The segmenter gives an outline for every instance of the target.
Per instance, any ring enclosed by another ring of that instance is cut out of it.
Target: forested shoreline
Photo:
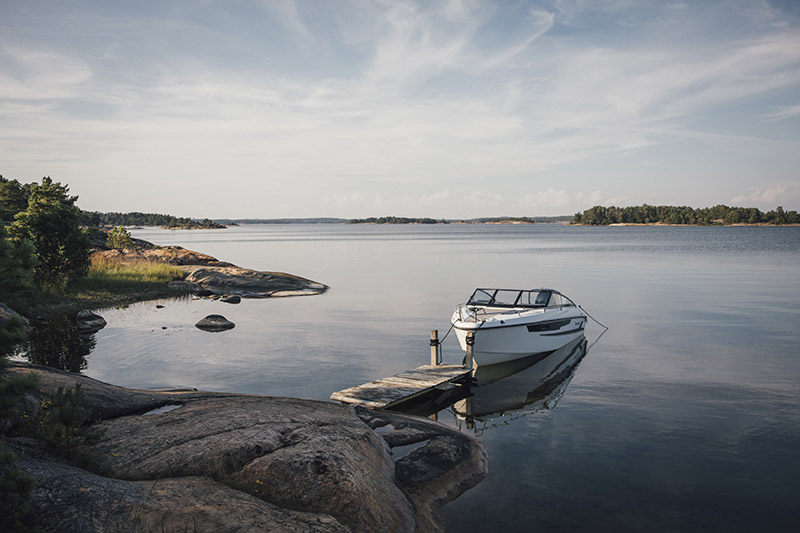
[[[82,211],[81,224],[88,227],[115,226],[158,226],[171,229],[222,229],[226,227],[207,218],[200,221],[186,217],[177,217],[170,215],[152,213],[132,212],[123,213],[115,212],[102,212]]]
[[[713,207],[696,209],[688,206],[653,206],[645,204],[640,206],[620,207],[595,206],[585,211],[576,213],[572,221],[574,225],[650,224],[679,225],[731,225],[746,224],[757,225],[761,224],[774,225],[800,224],[800,216],[797,211],[786,211],[780,206],[765,213],[756,208],[733,207],[718,205]]]

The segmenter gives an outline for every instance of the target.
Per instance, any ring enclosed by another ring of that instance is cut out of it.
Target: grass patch
[[[70,287],[68,292],[94,291],[135,289],[142,287],[164,284],[171,281],[183,279],[185,273],[179,268],[170,264],[146,261],[129,261],[125,262],[100,256],[93,256],[91,263],[88,276],[79,280]]]
[[[182,294],[168,287],[168,282],[183,279],[186,274],[179,268],[170,264],[139,260],[135,261],[123,261],[96,255],[92,257],[88,276],[70,283],[63,292],[40,292],[30,296],[23,301],[9,302],[12,307],[21,313],[36,316],[47,316],[75,311],[86,308],[108,307],[141,301],[173,297]]]

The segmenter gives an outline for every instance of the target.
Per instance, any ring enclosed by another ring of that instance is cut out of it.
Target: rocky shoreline
[[[83,375],[25,363],[11,363],[10,375],[38,374],[37,388],[23,396],[15,419],[3,421],[1,439],[16,458],[14,465],[36,481],[28,500],[36,527],[43,532],[86,531],[378,531],[443,531],[442,506],[481,481],[489,472],[486,451],[477,439],[428,419],[319,401],[186,390],[157,391],[130,389],[103,383]],[[289,274],[248,270],[181,247],[159,247],[140,241],[126,250],[101,250],[94,252],[122,262],[141,260],[167,262],[188,272],[177,288],[217,298],[266,298],[323,293],[328,286]],[[27,421],[35,420],[59,388],[70,389],[79,385],[84,397],[80,406],[90,414],[87,430],[105,432],[99,443],[80,438],[76,444],[88,461],[69,462],[52,455],[39,440],[16,436]]]
[[[84,469],[47,454],[38,442],[27,438],[7,438],[5,446],[17,455],[16,465],[38,481],[29,499],[41,531],[149,531],[153,530],[222,531],[442,531],[441,507],[487,476],[488,462],[485,450],[477,439],[427,419],[318,401],[194,391],[153,391],[129,389],[106,384],[82,375],[17,362],[9,371],[13,374],[38,373],[39,388],[26,396],[16,422],[34,418],[44,402],[60,387],[68,388],[80,383],[85,396],[82,406],[91,412],[92,428],[105,430],[104,438],[97,444],[79,443],[92,459]],[[417,447],[405,455],[392,451],[415,443]],[[168,405],[164,412],[145,414]]]
[[[176,246],[157,246],[143,240],[134,240],[132,245],[122,250],[112,249],[98,249],[93,254],[111,261],[127,262],[146,261],[170,264],[177,267],[186,273],[185,279],[171,284],[174,288],[192,291],[196,293],[204,290],[207,296],[214,295],[221,297],[234,295],[244,298],[265,298],[323,294],[329,287],[321,283],[287,273],[260,271],[244,268],[219,260],[209,255]]]

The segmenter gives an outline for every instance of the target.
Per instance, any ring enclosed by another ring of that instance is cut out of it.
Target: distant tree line
[[[135,212],[122,213],[114,212],[105,213],[84,211],[81,221],[83,225],[88,227],[115,226],[158,226],[173,229],[195,229],[199,228],[218,229],[226,227],[207,218],[200,221],[185,217],[177,217],[170,215]]]
[[[472,219],[468,222],[479,223],[522,223],[531,224],[535,223],[535,219],[528,217],[490,217],[486,218],[482,218]]]
[[[576,213],[572,221],[573,224],[592,225],[629,224],[709,225],[758,224],[768,224],[779,225],[800,223],[800,216],[797,211],[786,211],[780,206],[765,213],[756,208],[730,207],[723,205],[697,209],[685,206],[653,206],[645,204],[640,206],[624,207],[615,207],[595,206],[585,211]]]
[[[362,219],[353,219],[348,222],[352,224],[427,224],[448,223],[444,220],[437,220],[430,218],[413,218],[389,216],[387,217],[373,217]]]

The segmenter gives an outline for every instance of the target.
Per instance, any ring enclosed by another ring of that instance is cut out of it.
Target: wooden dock
[[[356,404],[371,408],[384,409],[392,408],[419,396],[437,390],[445,391],[451,389],[464,382],[470,377],[472,370],[459,365],[426,365],[389,377],[380,379],[372,382],[333,393],[329,398],[345,403]]]

